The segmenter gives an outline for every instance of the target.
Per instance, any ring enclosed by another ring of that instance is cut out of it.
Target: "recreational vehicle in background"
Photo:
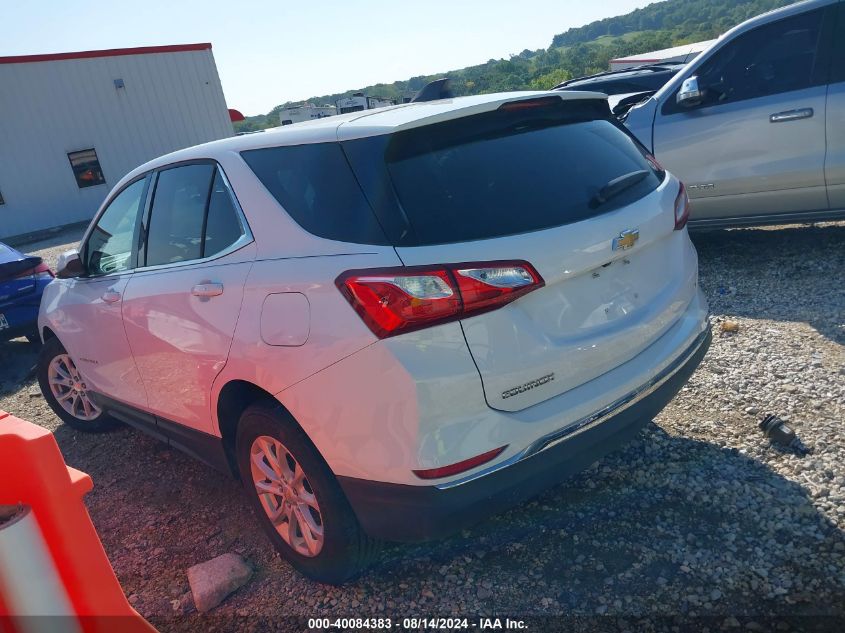
[[[351,97],[340,99],[336,101],[337,113],[341,114],[378,108],[397,104],[394,100],[367,96],[362,93],[354,93]]]
[[[279,113],[280,123],[283,126],[306,121],[323,118],[337,114],[337,110],[335,106],[329,105],[315,105],[311,103],[304,103],[286,108]]]

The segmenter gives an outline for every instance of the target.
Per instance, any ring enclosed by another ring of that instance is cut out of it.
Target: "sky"
[[[453,70],[518,53],[525,49],[547,48],[555,34],[602,18],[623,14],[654,0],[355,0],[161,0],[129,1],[0,0],[0,13],[6,26],[0,42],[0,56],[190,43],[211,42],[228,106],[249,115],[264,114],[278,104],[395,80]]]

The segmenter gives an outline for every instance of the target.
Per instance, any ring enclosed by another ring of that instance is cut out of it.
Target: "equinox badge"
[[[618,237],[614,238],[612,244],[612,250],[626,250],[634,246],[639,238],[639,229],[628,229],[621,232]]]
[[[507,390],[502,393],[502,399],[506,399],[525,392],[545,384],[554,380],[554,372],[546,375],[519,386]]]

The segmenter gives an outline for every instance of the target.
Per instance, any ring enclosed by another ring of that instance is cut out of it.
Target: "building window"
[[[106,183],[97,157],[95,149],[90,149],[67,153],[79,189]]]
[[[0,192],[0,205],[4,205],[5,203],[4,199],[2,195],[2,192]]]

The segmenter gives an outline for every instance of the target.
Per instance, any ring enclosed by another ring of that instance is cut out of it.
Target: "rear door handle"
[[[118,302],[121,298],[121,293],[114,290],[106,290],[101,297],[104,302],[109,304]]]
[[[223,294],[224,288],[223,283],[201,283],[203,284],[198,284],[193,287],[191,292],[193,296],[202,297],[213,297]]]
[[[777,113],[770,115],[770,122],[774,123],[791,121],[800,119],[811,118],[814,114],[813,108],[801,108]]]

